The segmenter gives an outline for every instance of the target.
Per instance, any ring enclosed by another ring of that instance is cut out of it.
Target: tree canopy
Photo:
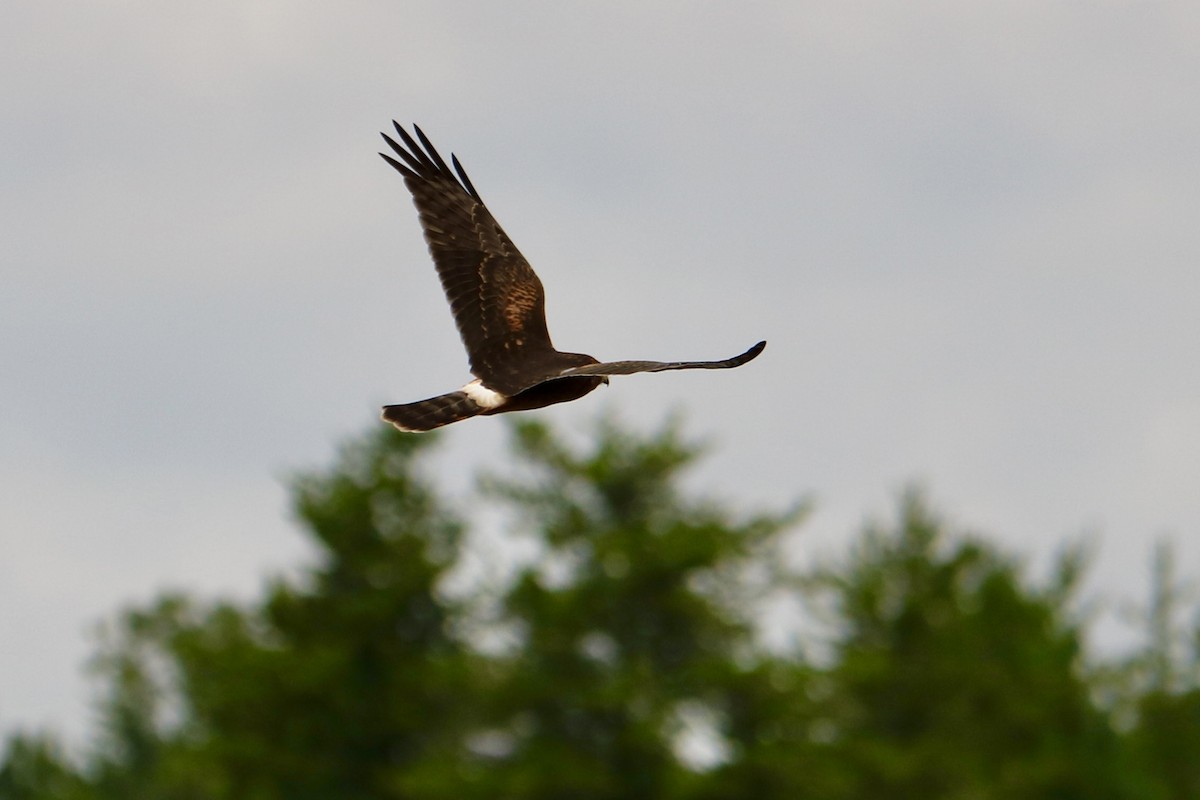
[[[642,435],[605,420],[582,447],[535,420],[512,425],[513,470],[484,476],[469,506],[506,511],[505,537],[521,540],[529,557],[478,566],[478,516],[439,490],[423,465],[439,440],[379,429],[347,445],[332,466],[294,479],[294,505],[301,530],[317,545],[317,559],[296,577],[274,579],[256,602],[236,603],[170,595],[120,615],[107,626],[92,668],[104,690],[102,723],[83,754],[67,754],[50,734],[10,736],[0,762],[0,800],[313,800],[527,798],[718,800],[724,798],[1127,798],[1171,800],[1200,797],[1200,687],[1194,628],[1178,624],[1181,601],[1173,575],[1160,564],[1147,620],[1147,648],[1124,662],[1096,663],[1085,650],[1088,621],[1076,608],[1083,553],[1068,549],[1045,584],[1030,582],[1020,561],[944,524],[917,493],[902,497],[895,521],[869,527],[837,563],[799,569],[789,559],[805,508],[751,512],[684,490],[685,471],[704,454],[674,423]],[[800,622],[812,647],[770,646],[763,632]]]

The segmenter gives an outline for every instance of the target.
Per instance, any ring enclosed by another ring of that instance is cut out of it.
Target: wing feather
[[[458,160],[452,156],[453,171],[419,127],[413,126],[417,139],[394,122],[399,142],[385,134],[381,134],[398,159],[384,153],[379,154],[402,175],[418,210],[425,237],[470,362],[471,371],[489,387],[506,394],[514,394],[537,377],[530,372],[555,354],[545,322],[543,287],[536,274],[488,210]]]
[[[725,369],[738,367],[756,358],[765,348],[767,342],[761,341],[740,355],[720,361],[688,361],[668,362],[646,361],[622,361],[591,364],[567,369],[557,374],[557,378],[576,376],[622,375],[646,372],[655,372],[690,369]]]

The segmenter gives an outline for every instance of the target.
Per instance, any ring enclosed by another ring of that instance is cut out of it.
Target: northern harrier
[[[741,366],[759,355],[767,343],[761,341],[742,354],[723,361],[688,361],[678,362],[624,361],[601,363],[589,355],[556,351],[551,342],[545,319],[543,286],[533,270],[492,216],[457,159],[452,155],[453,172],[418,126],[414,128],[419,144],[397,123],[393,124],[403,145],[382,133],[384,139],[400,160],[384,153],[379,154],[401,174],[418,210],[425,237],[476,379],[454,392],[413,403],[384,406],[382,418],[404,432],[426,431],[473,416],[533,409],[576,399],[609,382],[607,376],[684,369],[723,369]]]

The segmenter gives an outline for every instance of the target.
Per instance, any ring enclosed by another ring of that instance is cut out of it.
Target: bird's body
[[[385,406],[381,417],[405,432],[426,431],[470,417],[534,409],[580,398],[608,381],[608,375],[697,368],[718,369],[737,367],[756,357],[766,345],[762,341],[741,355],[722,361],[688,362],[629,361],[602,363],[590,355],[557,351],[552,345],[545,321],[543,287],[535,273],[491,215],[456,158],[452,156],[453,172],[417,126],[413,126],[421,145],[396,123],[395,129],[403,145],[384,134],[384,139],[401,160],[379,154],[401,173],[416,205],[429,248],[476,378],[457,391],[413,403]]]

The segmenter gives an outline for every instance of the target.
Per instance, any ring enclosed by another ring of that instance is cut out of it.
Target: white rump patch
[[[481,409],[490,410],[498,407],[508,400],[508,396],[495,391],[483,385],[479,378],[462,387],[461,391]]]

